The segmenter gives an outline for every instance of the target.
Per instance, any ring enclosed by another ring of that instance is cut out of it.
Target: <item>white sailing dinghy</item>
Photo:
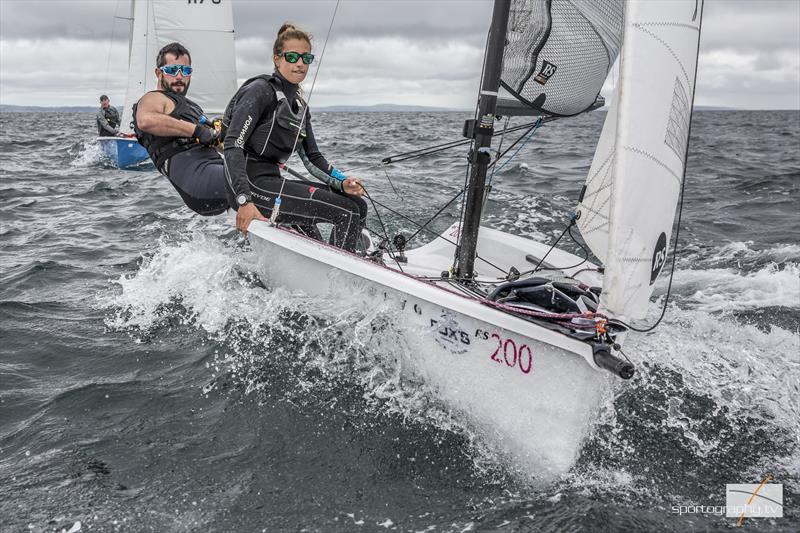
[[[190,51],[195,72],[188,95],[203,108],[208,116],[222,114],[230,98],[237,90],[232,0],[219,0],[204,2],[165,0],[132,0],[129,46],[128,81],[120,129],[123,134],[134,135],[131,125],[133,104],[146,92],[156,89],[155,69],[157,52],[165,45],[171,42],[180,42]],[[112,159],[118,168],[131,167],[149,158],[145,149],[133,138],[111,137],[96,138],[106,155]]]
[[[273,283],[315,295],[351,293],[368,305],[384,301],[406,316],[415,367],[445,402],[462,413],[506,455],[544,479],[563,473],[573,465],[610,379],[604,369],[625,379],[633,376],[633,366],[619,357],[618,349],[628,328],[621,321],[643,318],[657,277],[664,263],[683,180],[692,107],[703,0],[650,0],[646,2],[543,0],[495,0],[476,119],[465,124],[465,135],[472,140],[470,177],[462,220],[428,244],[412,250],[386,250],[379,263],[341,250],[278,225],[255,221],[249,226],[251,244],[260,258],[260,270]],[[571,116],[591,108],[623,42],[615,94],[575,216],[581,233],[603,265],[602,269],[558,248],[479,225],[487,170],[493,155],[490,146],[497,114]],[[496,98],[501,85],[516,99],[512,104]]]

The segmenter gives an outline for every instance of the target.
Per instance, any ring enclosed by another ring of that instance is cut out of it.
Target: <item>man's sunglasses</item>
[[[277,54],[283,57],[287,60],[286,61],[292,64],[297,63],[298,60],[302,58],[304,64],[309,65],[312,63],[315,57],[312,53],[301,53],[290,51]]]
[[[182,76],[186,77],[191,76],[193,71],[193,67],[185,65],[175,64],[173,65],[167,65],[159,67],[162,72],[167,75],[173,77],[177,76],[178,72],[181,72]]]

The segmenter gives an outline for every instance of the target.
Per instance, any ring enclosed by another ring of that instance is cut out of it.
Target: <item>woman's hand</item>
[[[248,228],[251,221],[255,219],[265,221],[267,220],[253,203],[249,202],[240,207],[237,212],[236,219],[236,228],[246,236],[248,232]]]
[[[356,178],[348,177],[342,183],[342,187],[344,192],[348,194],[358,196],[362,196],[365,192],[360,181]]]

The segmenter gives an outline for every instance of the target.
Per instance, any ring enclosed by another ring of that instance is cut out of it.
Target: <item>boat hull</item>
[[[98,137],[97,140],[105,156],[111,160],[117,168],[123,169],[138,165],[144,161],[149,160],[149,156],[145,148],[138,143],[135,139],[118,137]]]
[[[372,307],[380,303],[396,310],[402,318],[397,328],[404,338],[408,353],[403,359],[447,408],[461,414],[460,419],[477,434],[492,453],[540,479],[549,480],[567,471],[575,462],[609,384],[609,379],[594,366],[589,345],[494,309],[455,291],[378,264],[292,232],[255,221],[250,227],[251,243],[259,258],[258,268],[269,284],[323,297],[354,299],[354,304]]]

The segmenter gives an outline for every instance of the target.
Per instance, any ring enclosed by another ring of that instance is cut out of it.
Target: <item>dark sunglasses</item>
[[[301,53],[290,51],[277,54],[283,57],[287,60],[286,61],[292,64],[296,63],[301,57],[304,64],[309,65],[312,63],[315,57],[312,53]]]
[[[191,76],[193,71],[193,67],[185,65],[177,64],[167,65],[159,67],[162,72],[167,75],[173,77],[177,76],[179,70],[183,76],[186,77]]]

